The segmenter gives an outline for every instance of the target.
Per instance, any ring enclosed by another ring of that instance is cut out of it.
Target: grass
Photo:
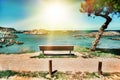
[[[49,72],[24,72],[26,71],[22,72],[18,72],[7,70],[5,71],[0,71],[0,78],[7,78],[7,79],[11,76],[15,76],[16,75],[22,77],[33,77],[31,78],[35,77],[40,78],[41,77],[46,79],[51,80],[51,79],[47,77],[48,73]],[[57,72],[53,74],[53,76],[54,80],[58,79],[59,80],[61,78],[65,78],[65,73],[59,72]]]
[[[74,46],[74,52],[79,52],[84,55],[81,57],[86,58],[100,57],[112,57],[115,58],[113,57],[120,58],[119,55],[115,54],[114,51],[109,52],[99,51],[101,50],[91,51],[87,48],[78,46]],[[46,56],[41,53],[39,56],[35,56],[31,58],[37,58],[35,57],[40,58],[75,58],[78,56],[74,55],[61,55],[63,56],[59,55],[54,55],[56,56],[52,55]],[[32,53],[36,51],[33,51],[25,49],[25,50],[20,51],[22,52],[15,53],[15,54],[19,54]],[[12,54],[14,53],[0,53],[1,54]]]
[[[41,77],[45,78],[48,73],[46,72],[18,72],[16,75],[23,77]]]
[[[77,56],[72,54],[70,55],[71,54],[65,55],[56,55],[58,54],[54,55],[48,55],[50,56],[46,55],[45,55],[41,53],[39,54],[41,55],[30,57],[33,58],[76,58]]]
[[[53,74],[53,76],[55,80],[60,80],[58,79],[62,80],[66,80],[67,78],[66,74],[62,72],[55,72],[57,73]]]
[[[88,58],[97,57],[114,57],[119,56],[111,52],[106,52],[95,50],[97,51],[91,51],[87,48],[78,46],[75,46],[74,50],[75,52],[79,52],[82,53],[84,58]]]
[[[53,75],[52,80],[87,80],[85,79],[90,80],[88,79],[92,80],[93,79],[99,78],[101,77],[97,74],[99,73],[93,72],[92,73],[86,72],[82,73],[84,72],[77,72],[73,74],[72,72],[64,72],[66,73],[60,72],[55,72]],[[49,72],[29,72],[31,71],[27,72],[23,71],[25,72],[18,72],[7,70],[5,71],[0,71],[0,78],[7,78],[7,79],[12,76],[13,76],[17,75],[15,76],[25,77],[33,78],[34,77],[39,78],[43,78],[47,80],[51,80],[52,79],[47,77],[48,73]],[[113,79],[114,78],[116,80],[120,80],[120,73],[103,73],[103,75],[101,76],[111,79],[109,78]],[[116,76],[118,77],[113,77]]]
[[[8,77],[16,75],[17,73],[13,71],[7,70],[5,71],[0,71],[0,78],[8,78]]]
[[[45,76],[49,73],[45,72],[17,72],[9,70],[4,70],[6,71],[0,71],[0,78],[7,78],[11,76],[15,76],[15,75],[23,77],[44,77],[45,79]]]
[[[100,78],[97,73],[93,72],[91,73],[87,72],[86,71],[85,76],[82,77],[86,78]]]

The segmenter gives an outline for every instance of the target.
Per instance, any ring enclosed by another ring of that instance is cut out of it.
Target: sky
[[[0,26],[3,27],[9,27],[14,28],[18,30],[24,30],[39,29],[56,30],[98,30],[105,21],[105,19],[100,17],[94,17],[96,18],[88,17],[86,13],[79,13],[80,5],[81,0],[0,0]],[[120,30],[120,18],[114,16],[112,21],[108,27],[108,30]]]

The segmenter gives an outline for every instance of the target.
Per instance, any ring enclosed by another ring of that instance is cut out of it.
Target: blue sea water
[[[25,42],[24,43],[23,45],[19,45],[15,44],[11,46],[2,48],[0,48],[0,53],[15,53],[30,52],[34,52],[39,51],[39,45],[70,45],[79,46],[88,47],[88,49],[91,45],[94,39],[95,38],[90,38],[85,36],[75,37],[72,35],[79,34],[77,33],[82,34],[84,33],[77,32],[73,32],[69,33],[65,32],[61,32],[57,33],[52,33],[45,35],[39,35],[23,34],[17,34],[19,38],[16,39],[19,41]],[[108,39],[110,38],[114,38],[112,37],[102,37],[97,47],[104,48],[120,48],[120,41]],[[119,38],[120,38],[120,36],[113,36]]]

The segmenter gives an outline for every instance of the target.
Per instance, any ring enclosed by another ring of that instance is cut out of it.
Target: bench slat
[[[39,46],[39,49],[44,52],[43,53],[45,52],[43,51],[51,51],[49,50],[53,51],[51,50],[56,51],[60,50],[61,52],[61,50],[63,51],[67,50],[70,51],[71,54],[71,52],[74,48],[74,46]]]
[[[40,46],[40,50],[73,50],[73,46]]]

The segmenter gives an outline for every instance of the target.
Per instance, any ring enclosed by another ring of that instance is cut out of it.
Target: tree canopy
[[[112,15],[118,15],[116,16],[120,17],[120,0],[82,0],[81,5],[81,7],[80,12],[87,13],[88,13],[88,16],[92,16],[90,15],[93,14],[96,16],[100,16],[106,19],[106,22],[102,25],[98,31],[98,34],[97,32],[96,37],[90,49],[93,51],[95,50],[98,43],[104,31],[108,26],[109,24],[112,20],[111,15],[110,17],[110,13]]]
[[[83,2],[81,2],[81,7],[80,11],[83,12],[87,12],[88,14],[89,17],[92,13],[93,14],[97,16],[101,15],[99,14],[103,15],[107,15],[111,14],[114,15],[118,15],[119,18],[120,14],[120,0],[83,0]]]

